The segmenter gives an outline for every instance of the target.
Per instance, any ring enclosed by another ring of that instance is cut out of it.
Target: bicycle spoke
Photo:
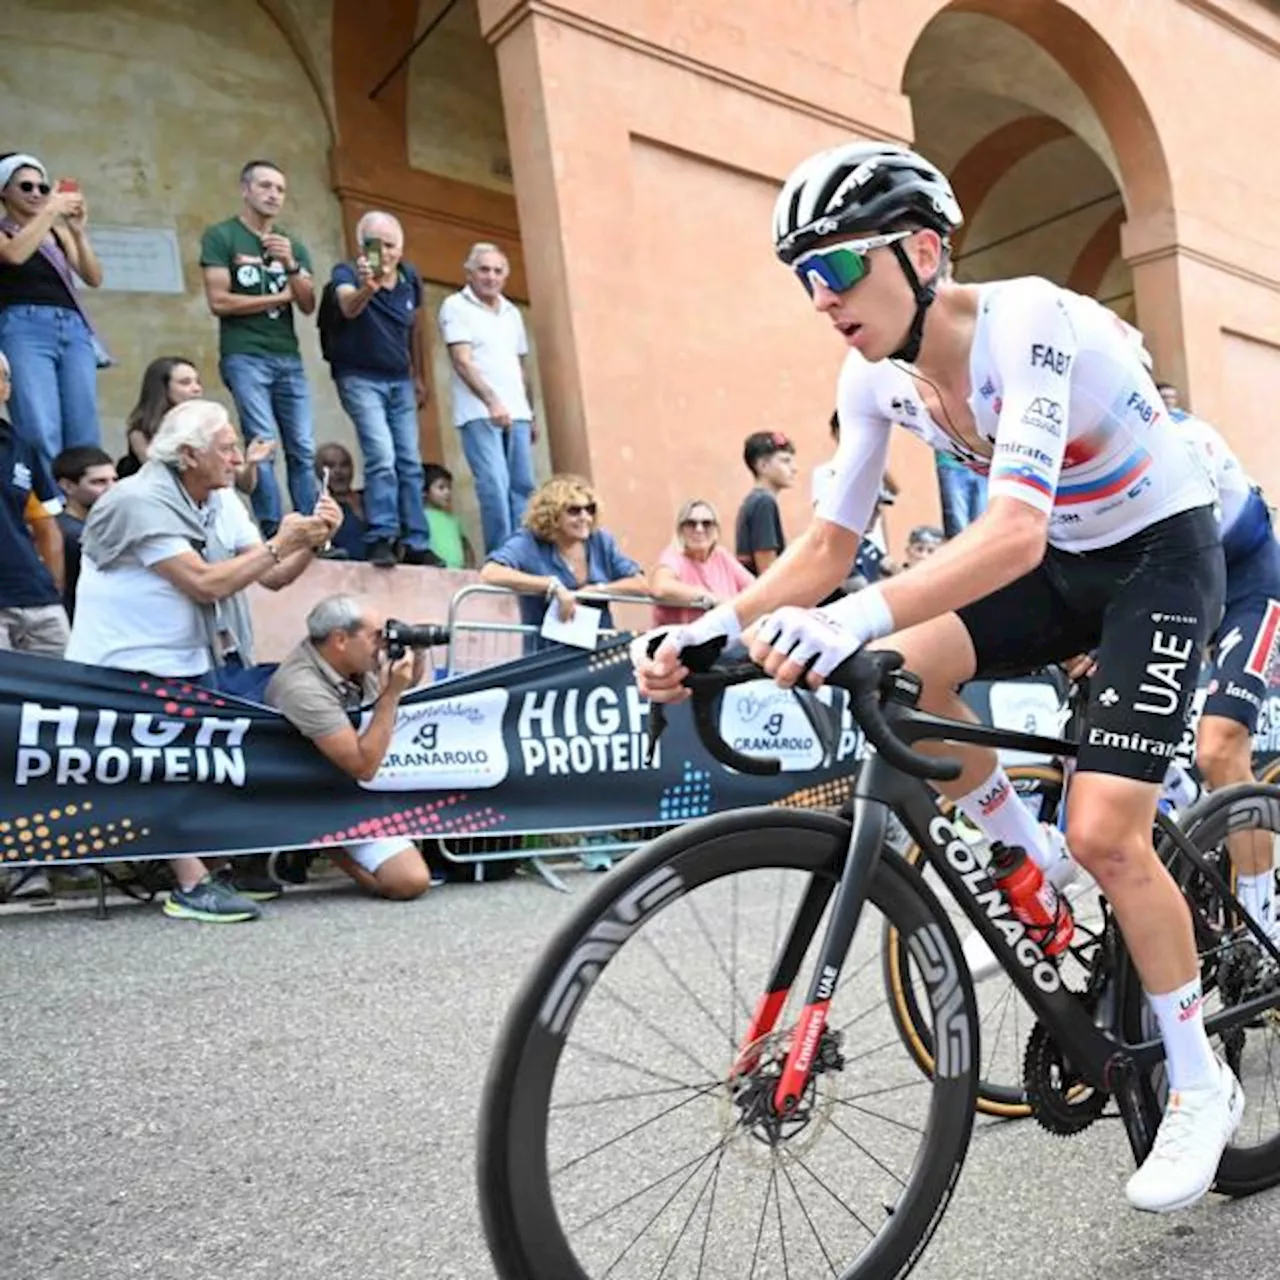
[[[841,1105],[846,1106],[865,1115],[882,1121],[895,1127],[923,1136],[925,1132],[922,1128],[883,1115],[868,1108],[860,1106],[855,1102],[840,1098],[836,1098],[832,1100]]]
[[[605,1271],[601,1280],[607,1280],[617,1267],[662,1215],[697,1174],[699,1169],[695,1168],[674,1191],[645,1224],[631,1242]],[[701,1163],[705,1163],[712,1153],[708,1152],[703,1158]]]
[[[719,1167],[719,1161],[703,1183],[677,1236],[663,1263],[656,1280],[661,1280],[684,1239],[684,1238],[711,1181]],[[723,1148],[719,1157],[723,1159]]]
[[[597,982],[597,992],[626,1010],[637,1022],[661,1041],[709,1077],[716,1078],[718,1074],[709,1068],[683,1046],[671,1039],[663,1029],[647,1017],[629,1001],[610,989],[607,984]]]
[[[738,1006],[740,1006],[745,1017],[749,1019],[751,1015],[750,1008],[739,992],[735,975],[736,970],[727,967],[694,899],[686,897],[684,903],[694,918],[720,970],[729,981],[732,996],[736,998],[736,1005],[731,999],[731,1010],[735,1019]],[[731,910],[731,918],[734,922],[733,937],[734,942],[733,955],[736,966],[736,946],[738,907],[736,900],[738,878],[734,877],[731,883],[736,897]],[[732,1045],[737,1048],[736,1022],[732,1025],[729,1038]]]
[[[776,1160],[771,1167],[771,1178],[775,1191],[775,1205],[777,1212],[780,1250],[782,1261],[784,1278],[790,1276],[782,1211],[781,1193],[777,1183],[777,1165]]]
[[[697,1276],[701,1277],[703,1273],[711,1223],[713,1219],[715,1207],[715,1199],[718,1189],[720,1172],[723,1162],[723,1148],[715,1166],[713,1173],[713,1183],[706,1221],[704,1225],[703,1237],[699,1255]]]
[[[738,1047],[731,1033],[722,1026],[702,1001],[692,990],[681,976],[676,973],[657,945],[646,935],[641,935],[640,941],[644,942],[663,968],[694,1005],[703,1015],[720,1036],[724,1039],[731,1053]]]
[[[722,1156],[724,1151],[732,1140],[732,1135],[726,1135],[702,1152],[675,1168],[646,1184],[642,1187],[594,1214],[576,1225],[573,1230],[580,1230],[593,1225],[620,1209],[630,1204],[671,1179],[677,1177],[693,1166],[704,1162],[707,1157],[719,1150]]]
[[[703,1088],[705,1085],[690,1085],[672,1076],[656,1072],[644,1066],[591,1047],[570,1042],[566,1047],[566,1051],[573,1051],[634,1072],[658,1081],[683,1088]],[[721,1083],[717,1078],[708,1073],[707,1084]]]
[[[829,1123],[840,1133],[859,1151],[904,1189],[907,1185],[904,1179],[886,1165],[856,1138],[845,1130],[834,1117],[829,1117]]]
[[[719,1088],[718,1084],[704,1089],[637,1124],[632,1127],[551,1171],[554,1178],[568,1169],[621,1142],[694,1101]]]
[[[770,1179],[766,1186],[764,1200],[761,1207],[761,1213],[756,1235],[748,1280],[754,1280],[760,1248],[763,1239],[764,1229],[771,1190],[774,1182],[774,1175],[772,1169]]]
[[[629,1093],[613,1094],[579,1101],[549,1105],[548,1112],[552,1113],[577,1109],[609,1103],[668,1095],[679,1092],[695,1092],[704,1086],[682,1084],[659,1089],[640,1090]]]
[[[802,1169],[842,1208],[847,1212],[869,1237],[874,1238],[876,1233],[853,1208],[844,1201],[822,1178],[817,1175],[799,1155],[792,1153],[790,1158]]]
[[[783,1175],[786,1179],[802,1215],[812,1234],[833,1276],[838,1276],[837,1268],[820,1235],[800,1195],[789,1170],[783,1161],[781,1165]]]

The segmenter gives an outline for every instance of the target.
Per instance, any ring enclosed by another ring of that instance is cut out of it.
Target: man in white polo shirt
[[[502,295],[510,268],[505,254],[494,244],[478,243],[472,247],[464,264],[468,285],[445,300],[439,312],[440,329],[449,352],[453,373],[451,381],[453,420],[460,433],[465,455],[474,477],[481,516],[486,552],[496,551],[518,527],[534,485],[532,446],[536,438],[529,377],[527,336],[520,311]]]

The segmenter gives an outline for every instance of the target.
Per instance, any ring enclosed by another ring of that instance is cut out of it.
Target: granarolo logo
[[[426,789],[485,789],[497,786],[508,776],[509,760],[503,737],[503,719],[509,696],[505,689],[495,688],[464,696],[400,705],[392,742],[375,777],[361,786],[373,791],[396,791]],[[372,715],[366,714],[361,732]]]

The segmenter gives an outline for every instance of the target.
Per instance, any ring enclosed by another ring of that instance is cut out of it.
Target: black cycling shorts
[[[1224,601],[1225,567],[1217,523],[1211,507],[1176,514],[1111,547],[1077,554],[1050,547],[1038,568],[999,591],[958,611],[975,648],[978,677],[989,678],[1022,674],[1096,649],[1098,670],[1091,680],[1078,760],[1079,769],[1159,783],[1180,745],[1205,646],[1218,626]]]

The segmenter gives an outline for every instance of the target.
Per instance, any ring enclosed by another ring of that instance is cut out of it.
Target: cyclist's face
[[[815,285],[812,300],[815,309],[828,318],[846,343],[871,361],[886,359],[901,345],[910,327],[915,311],[914,293],[894,253],[894,247],[873,248],[868,255],[868,274],[847,292],[837,293],[820,283]],[[935,248],[941,243],[932,233],[919,232],[900,242],[922,280],[931,279],[938,270],[939,258]],[[827,238],[831,244],[851,238],[847,233]]]

